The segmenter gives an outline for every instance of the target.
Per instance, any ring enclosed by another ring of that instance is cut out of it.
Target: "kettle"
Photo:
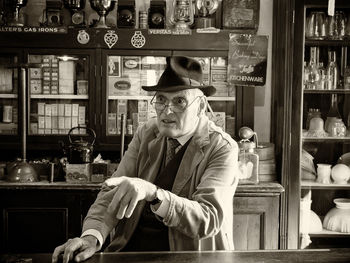
[[[96,134],[94,130],[90,128],[82,127],[78,126],[70,129],[68,133],[69,144],[66,148],[61,140],[61,142],[60,142],[62,146],[64,154],[68,157],[67,158],[68,163],[73,164],[78,164],[91,163],[93,160],[93,147],[95,142],[96,136]],[[72,136],[72,132],[77,129],[81,129],[80,128],[86,129],[87,134],[90,136],[90,140],[87,141],[83,140],[82,136],[79,136],[79,139],[73,140]]]

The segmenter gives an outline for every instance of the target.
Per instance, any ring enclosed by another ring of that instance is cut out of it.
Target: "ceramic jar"
[[[337,164],[332,168],[331,172],[331,176],[335,184],[347,184],[347,183],[350,178],[350,169],[347,165],[343,164]]]
[[[350,199],[346,198],[338,198],[333,200],[333,201],[336,205],[336,207],[332,208],[326,215],[323,222],[323,226],[324,228],[329,230],[334,231],[345,233],[350,233]]]
[[[323,164],[319,163],[321,164],[317,164],[317,177],[316,181],[323,184],[330,184],[331,182],[331,165],[329,164]]]

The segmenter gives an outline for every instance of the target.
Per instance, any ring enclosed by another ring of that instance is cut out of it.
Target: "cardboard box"
[[[65,116],[65,104],[58,104],[58,116]]]
[[[37,104],[38,108],[38,115],[44,116],[45,114],[45,103],[38,102]]]
[[[108,130],[108,134],[112,134],[113,135],[117,134],[117,114],[115,113],[108,113],[108,124],[107,128]]]
[[[73,116],[72,115],[72,104],[64,104],[64,109],[65,113],[64,111],[64,116],[69,117]]]
[[[66,182],[71,183],[86,183],[90,182],[91,178],[92,171],[91,164],[69,164],[69,162],[66,166]]]
[[[85,106],[79,106],[78,113],[78,124],[81,125],[85,125],[85,110],[86,112]]]

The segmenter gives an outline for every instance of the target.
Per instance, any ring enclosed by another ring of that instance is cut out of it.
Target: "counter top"
[[[48,181],[44,181],[29,183],[16,183],[4,181],[0,180],[0,189],[53,189],[58,190],[62,189],[63,190],[67,189],[76,190],[94,190],[98,191],[101,187],[101,183],[86,183],[82,184],[62,182],[57,182],[49,183]],[[264,193],[270,193],[268,194],[274,193],[279,194],[284,191],[283,187],[279,184],[275,182],[260,182],[262,183],[251,185],[238,185],[236,193],[257,193],[255,192]]]
[[[156,263],[176,263],[181,262],[192,263],[232,263],[237,262],[241,263],[250,262],[272,262],[276,263],[281,262],[315,262],[319,263],[344,262],[350,262],[350,249],[346,248],[347,249],[334,249],[300,250],[270,250],[248,251],[232,251],[200,252],[148,252],[136,253],[132,252],[110,253],[96,253],[92,258],[83,262],[90,263],[110,263],[114,262],[143,263],[149,262]],[[24,255],[19,255],[6,258],[3,262],[30,262],[34,263],[43,262],[51,262],[51,254],[22,254]],[[32,259],[32,261],[17,261],[20,259]]]

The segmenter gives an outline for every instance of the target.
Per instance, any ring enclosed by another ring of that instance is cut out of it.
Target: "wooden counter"
[[[91,258],[83,262],[90,263],[110,263],[114,262],[143,263],[151,262],[154,263],[177,263],[181,262],[192,263],[225,263],[268,262],[272,262],[276,263],[281,262],[285,263],[304,262],[330,263],[335,262],[350,262],[350,249],[321,249],[319,250],[282,250],[250,251],[243,252],[241,251],[204,252],[157,252],[135,253],[126,252],[120,253],[97,253]],[[51,262],[51,254],[31,254],[27,255],[8,256],[3,262],[30,262],[28,261],[14,261],[20,259],[32,259],[31,263],[47,262]]]
[[[94,201],[102,184],[69,184],[65,182],[58,182],[12,183],[0,180],[0,211],[2,215],[0,220],[0,239],[0,253],[50,253],[58,245],[62,244],[69,238],[81,235],[82,222],[90,206]],[[234,203],[234,238],[235,248],[241,250],[264,249],[277,249],[279,242],[279,209],[280,195],[283,189],[279,183],[261,183],[256,185],[239,185],[235,194]],[[36,239],[32,240],[34,235]]]

